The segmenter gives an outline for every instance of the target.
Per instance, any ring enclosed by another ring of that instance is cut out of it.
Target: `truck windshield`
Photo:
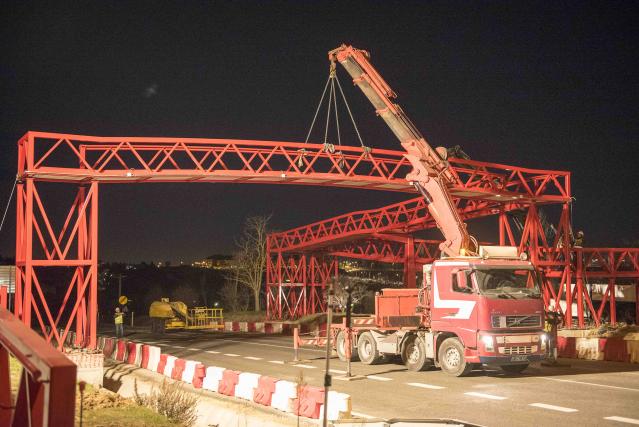
[[[475,269],[473,270],[480,293],[488,295],[493,295],[497,297],[514,299],[519,298],[538,298],[541,296],[538,278],[535,270],[531,269],[494,268],[490,269]]]

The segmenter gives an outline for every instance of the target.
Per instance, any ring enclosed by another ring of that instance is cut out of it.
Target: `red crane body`
[[[343,45],[329,52],[329,59],[333,65],[336,61],[342,64],[357,85],[374,106],[378,115],[383,119],[398,139],[406,152],[405,156],[414,168],[406,177],[424,197],[428,204],[428,209],[445,237],[445,241],[439,246],[443,253],[452,257],[462,255],[477,254],[476,240],[469,235],[453,201],[447,186],[455,183],[456,179],[449,169],[445,148],[433,149],[399,106],[390,100],[397,97],[395,93],[370,63],[368,52],[347,45]]]

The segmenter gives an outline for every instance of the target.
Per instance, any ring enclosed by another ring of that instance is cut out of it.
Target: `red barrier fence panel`
[[[161,354],[160,356],[160,360],[157,367],[157,373],[163,374],[166,366],[168,354]]]
[[[105,358],[111,358],[115,350],[115,341],[111,338],[106,338],[103,350],[103,355],[104,353]]]
[[[293,410],[295,415],[306,416],[304,417],[310,418],[319,419],[320,409],[324,399],[324,388],[316,387],[306,385],[301,387],[299,397],[293,401]]]
[[[186,363],[186,360],[177,358],[175,361],[171,375],[171,378],[177,380],[181,380],[185,367]]]
[[[77,366],[68,358],[7,310],[0,308],[0,426],[41,426],[72,427],[74,423]],[[22,366],[23,372],[14,403],[12,403],[9,359],[12,354]]]
[[[122,340],[117,340],[117,345],[116,360],[120,361],[124,361],[126,356],[126,342]]]
[[[150,353],[150,346],[148,345],[142,345],[141,350],[141,367],[146,369],[148,366],[149,359]]]
[[[255,322],[248,322],[247,325],[247,331],[250,332],[256,332],[256,326]]]
[[[128,341],[130,342],[127,342],[127,356],[126,363],[131,364],[135,364],[135,362],[137,354],[136,347],[136,343],[132,342]]]
[[[577,358],[576,343],[576,339],[573,337],[565,337],[557,336],[557,352],[559,357],[572,358]]]
[[[200,363],[196,365],[194,374],[192,384],[195,388],[202,388],[204,377],[205,379],[206,373],[206,368],[204,364]]]
[[[630,356],[628,352],[626,341],[622,339],[616,338],[599,338],[599,351],[604,352],[604,360],[608,361],[629,362],[630,360]]]
[[[258,387],[254,389],[253,400],[255,402],[267,406],[271,405],[272,394],[274,393],[275,389],[275,385],[279,379],[275,378],[266,376],[260,376],[258,383]]]
[[[226,369],[223,373],[222,379],[219,384],[218,391],[220,393],[229,396],[234,396],[235,391],[235,387],[239,381],[239,376],[240,372],[238,371],[230,370]]]
[[[235,321],[233,322],[232,323],[232,331],[235,332],[239,332],[240,330],[239,322]]]

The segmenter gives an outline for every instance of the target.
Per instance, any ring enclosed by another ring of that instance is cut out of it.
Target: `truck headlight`
[[[486,351],[493,352],[494,350],[494,344],[493,337],[489,335],[482,335],[481,339],[486,350]]]

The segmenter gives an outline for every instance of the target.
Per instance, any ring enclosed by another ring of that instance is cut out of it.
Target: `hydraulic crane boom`
[[[450,171],[448,163],[445,159],[446,152],[444,148],[433,149],[405,114],[399,105],[393,103],[390,99],[398,97],[372,65],[369,60],[370,56],[367,52],[347,45],[343,45],[328,54],[333,68],[336,61],[343,66],[375,108],[377,113],[391,129],[407,153],[405,156],[414,168],[406,177],[426,199],[429,211],[446,239],[440,246],[441,251],[449,256],[471,255],[477,251],[476,242],[468,233],[446,186],[455,182],[456,178]]]

